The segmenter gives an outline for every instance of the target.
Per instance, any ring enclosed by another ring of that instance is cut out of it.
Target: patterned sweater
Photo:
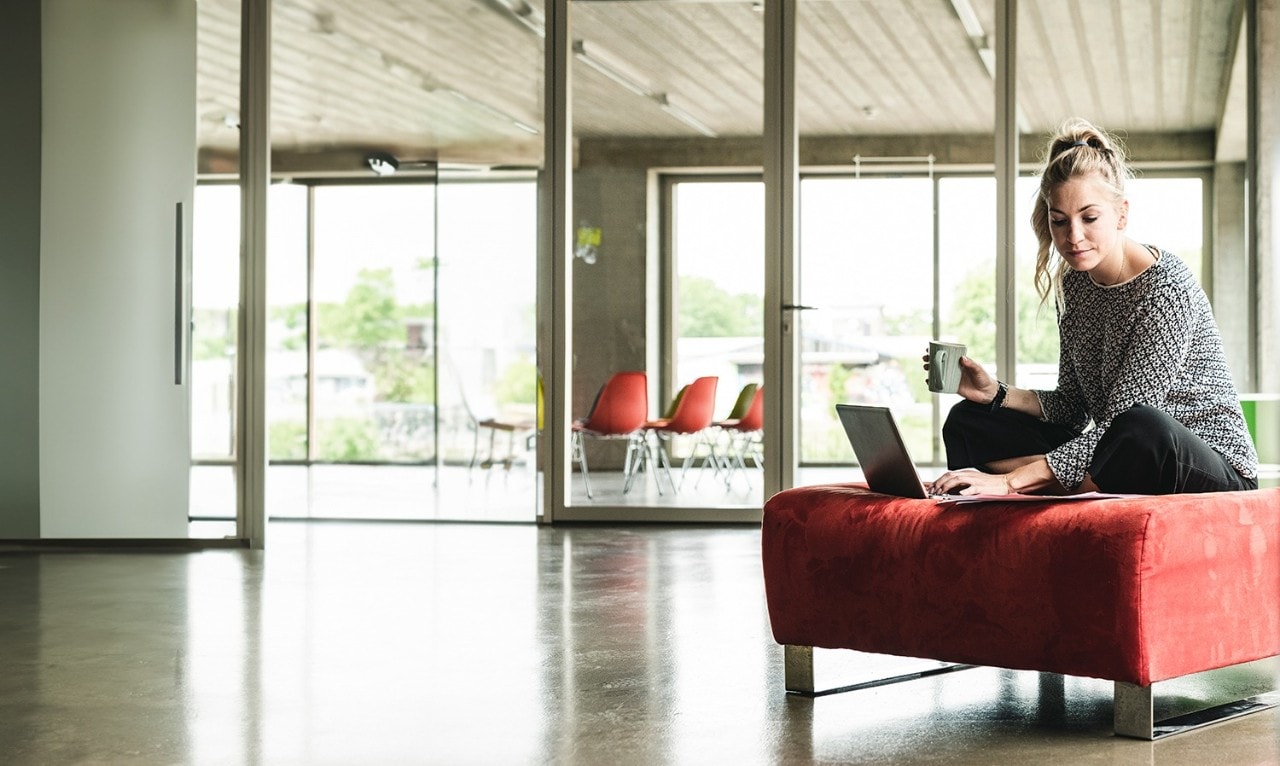
[[[1161,251],[1157,262],[1135,278],[1115,286],[1099,286],[1084,271],[1064,274],[1064,307],[1058,318],[1061,351],[1058,387],[1054,390],[1036,390],[1045,420],[1067,426],[1080,434],[1046,455],[1055,477],[1069,490],[1079,485],[1088,469],[1096,445],[1114,417],[1136,403],[1148,404],[1172,416],[1216,450],[1244,477],[1256,478],[1258,459],[1246,425],[1209,301],[1186,266],[1173,254]]]

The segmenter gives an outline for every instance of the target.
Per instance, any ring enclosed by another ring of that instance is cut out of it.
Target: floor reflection
[[[983,668],[810,700],[782,693],[782,651],[772,641],[763,599],[758,530],[749,528],[324,523],[272,524],[268,551],[216,550],[197,552],[0,555],[0,714],[5,764],[88,763],[295,764],[608,764],[949,763],[1259,764],[1278,762],[1275,710],[1153,744],[1112,737],[1110,682]],[[914,660],[818,650],[819,685],[830,686],[895,672]],[[1274,663],[1177,682],[1170,691],[1178,701],[1275,682]]]
[[[498,522],[533,522],[540,510],[541,487],[538,476],[526,466],[516,466],[512,470],[453,467],[321,465],[310,467],[282,465],[267,468],[266,502],[272,519],[423,520]],[[652,475],[640,476],[628,492],[621,472],[597,471],[592,473],[593,498],[587,498],[580,476],[573,476],[571,505],[580,506],[757,509],[763,507],[763,478],[759,470],[737,471],[727,484],[706,468],[693,469],[674,493],[669,483]],[[198,465],[191,469],[191,537],[214,538],[234,535],[235,497],[234,470],[229,466]],[[851,467],[805,467],[796,471],[796,485],[861,481],[861,471]],[[923,466],[921,474],[930,479],[940,470]]]

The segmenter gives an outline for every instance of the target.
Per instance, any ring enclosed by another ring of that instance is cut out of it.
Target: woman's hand
[[[972,468],[967,468],[947,472],[938,477],[929,488],[930,494],[989,495],[1013,494],[1007,474],[986,473]]]
[[[961,376],[957,393],[964,398],[980,404],[988,404],[993,401],[998,390],[998,383],[996,379],[988,374],[981,365],[966,356],[962,356],[959,363],[961,368]]]
[[[961,369],[961,376],[957,393],[964,398],[980,404],[988,404],[992,402],[998,390],[998,383],[995,378],[989,375],[981,365],[966,356],[962,356],[959,362]],[[927,352],[922,358],[924,371],[929,371],[929,356]]]

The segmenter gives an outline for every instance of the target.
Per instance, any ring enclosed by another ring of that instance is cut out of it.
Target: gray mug
[[[967,350],[965,344],[936,341],[930,341],[929,349],[928,389],[936,393],[957,393],[961,376],[960,360]]]

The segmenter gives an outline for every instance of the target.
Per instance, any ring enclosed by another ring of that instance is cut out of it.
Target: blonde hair
[[[1038,241],[1034,283],[1043,303],[1053,293],[1058,309],[1062,308],[1062,280],[1069,268],[1065,260],[1052,258],[1055,254],[1049,220],[1049,195],[1058,186],[1072,179],[1097,174],[1119,207],[1125,197],[1125,183],[1132,175],[1124,153],[1124,148],[1118,139],[1083,119],[1076,118],[1066,121],[1049,142],[1040,176],[1040,184],[1034,197],[1031,224]]]

